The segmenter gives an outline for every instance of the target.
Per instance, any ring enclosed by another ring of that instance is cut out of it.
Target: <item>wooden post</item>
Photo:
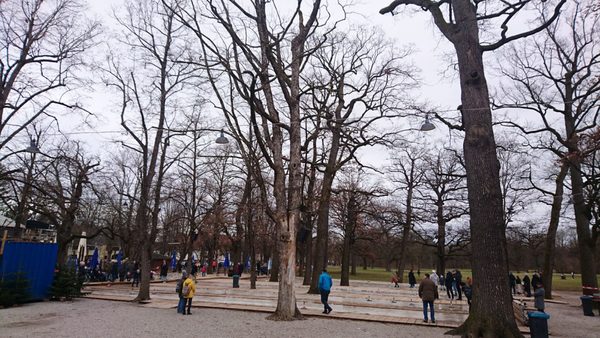
[[[0,255],[3,255],[4,247],[5,247],[5,243],[7,239],[8,232],[9,231],[5,230],[4,231],[1,243],[0,250]]]

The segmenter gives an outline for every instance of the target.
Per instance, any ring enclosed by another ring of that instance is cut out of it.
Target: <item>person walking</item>
[[[396,272],[395,271],[392,275],[391,279],[391,283],[395,284],[394,285],[394,287],[399,287],[398,281],[399,282],[398,276]]]
[[[509,285],[512,291],[512,294],[515,295],[516,293],[516,279],[512,272],[509,272]]]
[[[445,278],[445,285],[447,294],[449,299],[454,299],[454,291],[452,287],[454,278],[452,274],[452,272],[448,271]]]
[[[319,282],[318,285],[321,297],[321,301],[324,306],[323,314],[329,314],[332,310],[328,303],[328,298],[332,285],[332,278],[328,273],[326,269],[323,269],[321,274],[319,278]]]
[[[537,286],[540,282],[541,284],[541,279],[538,273],[534,273],[532,278],[531,281],[531,286],[533,287],[534,293],[537,288]]]
[[[470,283],[465,283],[463,282],[461,286],[464,294],[467,299],[467,301],[469,308],[469,312],[471,308],[472,294],[472,285],[468,284]],[[468,277],[467,279],[469,279]]]
[[[136,261],[133,262],[132,273],[132,288],[134,287],[138,287],[139,285],[140,274],[139,263]]]
[[[462,279],[462,275],[460,271],[459,270],[455,270],[455,277],[454,275],[455,280],[455,284],[456,292],[458,296],[457,300],[462,300],[462,289],[461,285],[463,284]]]
[[[430,278],[434,283],[436,286],[437,287],[439,283],[439,277],[436,272],[436,270],[432,270],[432,274],[431,272]]]
[[[408,277],[410,288],[414,288],[416,284],[416,280],[415,275],[413,271],[413,269],[411,269],[408,274]]]
[[[523,285],[525,294],[527,297],[531,297],[531,284],[529,276],[526,274],[523,278]]]
[[[164,282],[166,282],[167,278],[168,270],[168,265],[166,261],[167,260],[163,260],[163,262],[160,269],[160,279]]]
[[[545,304],[544,300],[545,294],[545,290],[543,286],[542,282],[538,282],[534,294],[534,305],[537,310],[541,312],[544,312],[545,308]]]
[[[422,300],[423,304],[423,308],[424,322],[427,323],[428,321],[428,312],[427,308],[429,307],[431,320],[431,323],[435,323],[435,319],[434,302],[439,296],[438,295],[437,288],[434,283],[430,278],[430,275],[426,273],[424,279],[420,283],[418,292],[419,296]]]
[[[183,281],[182,291],[182,295],[185,300],[185,303],[187,307],[187,315],[191,315],[191,310],[192,300],[194,296],[196,288],[195,283],[193,279],[193,275],[188,275],[184,282]],[[186,315],[185,305],[182,314]]]
[[[521,294],[522,292],[522,282],[519,276],[517,275],[515,278],[516,288],[516,292],[517,294]]]

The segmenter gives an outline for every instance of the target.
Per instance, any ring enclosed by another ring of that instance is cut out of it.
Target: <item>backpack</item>
[[[185,296],[183,297],[188,296],[190,290],[189,289],[189,284],[184,284],[183,286],[182,295]]]

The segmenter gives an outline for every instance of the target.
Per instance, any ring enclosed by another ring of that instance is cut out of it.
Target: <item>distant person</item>
[[[191,310],[192,300],[194,296],[196,288],[195,283],[193,279],[193,275],[188,275],[184,282],[183,281],[182,291],[182,295],[186,302],[187,310],[187,315],[191,315]],[[186,315],[185,306],[182,314]]]
[[[462,300],[462,288],[461,286],[463,282],[462,281],[462,275],[460,271],[459,270],[455,270],[454,279],[455,277],[455,282],[454,287],[455,285],[457,296],[458,294],[458,300]]]
[[[512,272],[509,272],[509,285],[512,291],[512,294],[515,295],[516,293],[516,279]]]
[[[135,287],[139,287],[140,273],[139,263],[136,261],[134,261],[132,267],[132,288]]]
[[[216,259],[215,261],[214,259],[212,262],[212,269],[213,273],[218,274],[217,265],[218,267],[217,263]]]
[[[207,272],[207,264],[203,264],[201,268],[201,276],[204,277],[206,276]]]
[[[541,283],[541,279],[538,273],[534,273],[532,278],[531,280],[531,284],[533,288],[534,292],[535,292],[536,289],[538,284]]]
[[[391,283],[395,284],[394,285],[394,287],[399,287],[398,281],[399,283],[398,275],[395,271],[392,275],[391,279]]]
[[[166,282],[168,273],[168,265],[166,261],[167,260],[163,260],[163,262],[160,269],[160,279],[164,282]]]
[[[427,308],[429,307],[430,311],[431,323],[435,323],[435,318],[434,303],[435,299],[439,297],[438,295],[437,288],[433,282],[430,278],[430,275],[426,273],[424,279],[420,283],[418,292],[419,296],[422,300],[423,304],[423,308],[424,322],[427,323],[428,321],[428,313]]]
[[[439,284],[440,290],[445,291],[446,289],[445,282],[445,278],[443,274],[443,272],[442,272],[439,277]]]
[[[321,297],[321,301],[324,306],[323,314],[329,314],[332,310],[328,303],[328,298],[332,285],[332,277],[328,274],[326,269],[323,269],[321,274],[319,278],[319,282],[318,285]]]
[[[454,299],[455,295],[454,296],[454,291],[452,287],[454,278],[451,271],[448,271],[446,274],[445,281],[445,285],[447,294],[449,299]]]
[[[176,291],[178,294],[179,298],[179,302],[177,308],[177,313],[179,314],[184,312],[185,306],[185,302],[186,302],[182,292],[183,290],[183,284],[184,282],[187,278],[187,272],[186,270],[182,270],[182,276],[178,281],[176,287]]]
[[[519,276],[517,275],[515,278],[516,288],[516,292],[517,294],[521,294],[522,292],[522,282]]]
[[[467,302],[469,307],[469,312],[471,308],[472,294],[472,285],[463,282],[462,285],[463,292],[466,298],[467,298]]]
[[[434,283],[436,286],[437,288],[439,281],[439,277],[436,272],[436,270],[432,270],[432,272],[430,276],[430,278]]]
[[[408,277],[410,288],[414,288],[416,284],[416,280],[415,275],[413,271],[413,269],[411,269],[408,274]]]
[[[542,283],[538,282],[537,286],[536,284],[536,289],[534,293],[534,305],[537,310],[544,313],[545,305],[544,299],[545,295],[545,290]]]
[[[573,280],[575,277],[575,276],[574,272],[571,272],[571,276]]]
[[[524,292],[527,297],[531,297],[531,282],[529,276],[526,274],[523,278],[523,282]]]

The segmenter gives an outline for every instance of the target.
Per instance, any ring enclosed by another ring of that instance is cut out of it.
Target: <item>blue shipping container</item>
[[[7,242],[4,249],[4,252],[0,259],[0,278],[7,277],[16,272],[23,272],[28,280],[30,288],[30,292],[31,300],[42,300],[46,298],[54,277],[54,271],[57,257],[58,245],[54,243],[13,242]]]

